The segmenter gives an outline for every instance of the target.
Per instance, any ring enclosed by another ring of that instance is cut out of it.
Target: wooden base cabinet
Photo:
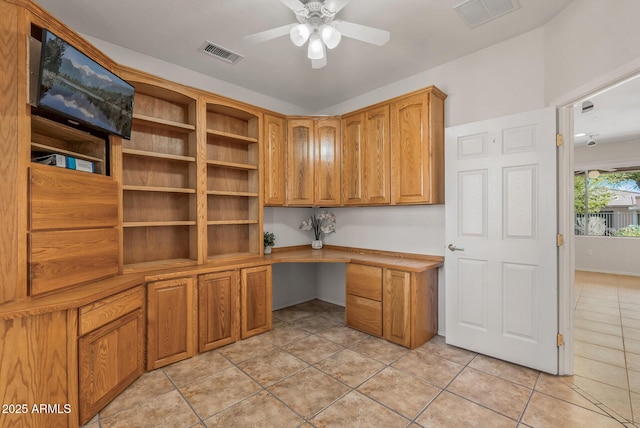
[[[382,311],[383,306],[382,297],[382,268],[352,263],[348,263],[346,269],[346,325],[348,326],[379,337],[383,336]]]
[[[241,269],[241,337],[243,339],[271,330],[272,326],[272,270],[270,265]]]
[[[196,351],[196,314],[196,308],[194,296],[194,277],[183,278],[153,282],[147,285],[147,369],[152,370],[195,355]]]
[[[398,344],[413,349],[425,343],[437,334],[438,317],[437,306],[438,302],[437,283],[437,269],[416,273],[390,269],[385,269],[384,280],[383,311],[383,337],[387,340]]]
[[[237,270],[202,275],[198,279],[198,328],[199,332],[198,351],[203,352],[235,342],[239,339],[239,283]]]

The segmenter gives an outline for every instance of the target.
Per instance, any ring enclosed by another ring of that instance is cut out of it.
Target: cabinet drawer
[[[370,334],[381,337],[382,335],[382,303],[369,299],[347,294],[346,299],[346,325]]]
[[[382,301],[382,268],[373,266],[349,263],[346,269],[346,290],[347,294],[363,297],[378,301]]]
[[[109,323],[130,312],[143,307],[144,303],[144,292],[142,286],[138,286],[133,289],[125,291],[85,306],[79,309],[79,323],[78,321],[79,335],[81,336]]]

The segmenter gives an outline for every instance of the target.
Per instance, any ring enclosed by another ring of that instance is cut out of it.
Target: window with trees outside
[[[575,234],[580,235],[621,237],[640,237],[640,169],[635,170],[610,172],[604,170],[576,171],[574,176]]]

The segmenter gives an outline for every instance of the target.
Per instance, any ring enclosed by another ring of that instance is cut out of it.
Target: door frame
[[[557,175],[558,215],[558,233],[564,235],[565,240],[563,246],[559,247],[558,258],[558,332],[563,335],[563,341],[564,345],[559,347],[558,360],[559,375],[574,375],[574,318],[573,314],[574,292],[575,250],[573,243],[574,229],[574,210],[573,171],[574,167],[573,114],[573,105],[585,100],[624,82],[640,74],[640,58],[583,85],[551,102],[550,106],[556,106],[558,133],[564,137],[564,143],[558,150],[557,155],[558,171]]]

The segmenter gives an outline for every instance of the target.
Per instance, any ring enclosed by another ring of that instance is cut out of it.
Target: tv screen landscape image
[[[45,29],[43,31],[40,70],[40,79],[38,91],[38,106],[46,110],[57,113],[86,125],[129,139],[130,138],[134,96],[134,87],[97,63],[56,35]]]

